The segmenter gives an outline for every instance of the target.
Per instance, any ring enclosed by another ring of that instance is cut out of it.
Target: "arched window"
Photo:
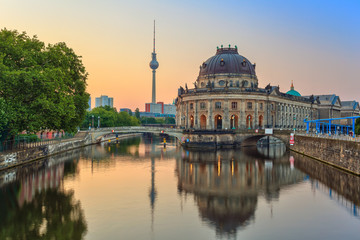
[[[190,119],[190,128],[194,128],[194,118],[191,114]]]
[[[216,115],[215,118],[215,129],[222,129],[222,116],[220,115]]]
[[[232,115],[230,118],[230,128],[233,129],[237,129],[238,127],[238,116],[236,115]]]
[[[201,115],[200,120],[200,128],[204,130],[206,129],[206,116],[205,115]]]
[[[253,119],[251,115],[249,114],[246,118],[246,125],[247,129],[252,129],[253,127],[252,128],[253,124],[252,123]]]

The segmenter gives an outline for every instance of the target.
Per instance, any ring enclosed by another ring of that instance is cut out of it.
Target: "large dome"
[[[200,67],[200,72],[199,76],[203,76],[211,74],[221,74],[225,73],[240,74],[244,74],[255,75],[255,65],[251,64],[249,60],[242,56],[238,54],[237,47],[233,48],[218,48],[215,56],[212,57],[205,61]]]

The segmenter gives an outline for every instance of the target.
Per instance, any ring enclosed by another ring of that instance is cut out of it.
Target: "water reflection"
[[[335,201],[352,215],[360,219],[360,177],[350,174],[319,162],[296,153],[292,153],[292,156],[296,159],[295,163],[295,167],[306,173],[309,177],[313,191],[318,191],[329,196],[329,198]]]
[[[232,150],[209,152],[183,151],[182,156],[177,159],[176,170],[178,178],[178,189],[180,194],[187,193],[193,193],[195,201],[198,207],[202,220],[214,227],[218,235],[235,235],[238,229],[246,227],[249,223],[253,222],[259,196],[264,196],[268,202],[274,201],[279,198],[281,188],[287,187],[303,181],[306,175],[300,171],[291,167],[289,160],[289,155],[283,152],[282,156],[272,160],[261,157],[254,147],[240,150]],[[273,145],[268,148],[280,148],[280,149],[272,149],[267,153],[280,153],[282,148],[281,145]]]
[[[254,238],[252,231],[260,228],[264,231],[285,231],[282,224],[298,220],[289,229],[307,230],[308,225],[318,226],[310,218],[302,219],[299,212],[309,210],[312,217],[333,214],[334,218],[324,219],[334,223],[344,210],[346,216],[359,218],[360,202],[360,178],[343,172],[297,154],[287,152],[282,145],[268,146],[264,144],[256,147],[212,152],[186,151],[176,145],[176,139],[167,139],[166,149],[163,145],[163,139],[148,137],[143,137],[90,146],[0,173],[0,239],[98,239],[101,235],[108,239],[146,239],[149,233],[157,239],[195,238],[199,239],[209,233],[222,237],[235,237],[243,234]],[[288,215],[289,205],[285,203],[288,198],[301,202],[298,212]],[[313,213],[329,198],[340,206],[340,212],[334,207]],[[186,195],[193,197],[194,201],[183,201]],[[310,201],[315,193],[321,201]],[[194,235],[190,237],[183,235],[185,230]],[[309,224],[295,225],[304,220]],[[92,172],[90,167],[95,170],[102,169],[105,171]],[[307,190],[299,194],[298,189]],[[273,216],[271,225],[267,222]],[[267,213],[270,206],[270,217]],[[183,224],[185,218],[188,222]]]
[[[70,175],[76,173],[78,158],[80,153],[79,149],[56,156],[58,159],[50,158],[41,161],[5,172],[1,172],[0,207],[0,239],[82,239],[87,230],[85,218],[79,201],[75,200],[73,191],[65,191],[63,188],[63,179],[69,173]]]

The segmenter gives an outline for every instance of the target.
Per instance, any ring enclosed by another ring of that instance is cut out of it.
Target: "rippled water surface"
[[[214,239],[360,239],[360,178],[344,173],[315,161],[296,154],[287,152],[281,145],[212,152],[202,152],[186,151],[177,146],[174,139],[169,138],[165,149],[159,138],[141,137],[122,141],[91,146],[61,154],[48,159],[0,173],[0,239]]]

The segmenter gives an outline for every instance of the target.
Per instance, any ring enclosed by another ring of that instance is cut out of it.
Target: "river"
[[[338,170],[308,158],[286,150],[283,145],[260,146],[234,150],[206,151],[187,151],[178,146],[174,138],[168,138],[165,148],[159,137],[144,136],[100,145],[94,145],[64,153],[26,165],[0,172],[0,239],[197,239],[359,239],[360,229],[360,178]]]

